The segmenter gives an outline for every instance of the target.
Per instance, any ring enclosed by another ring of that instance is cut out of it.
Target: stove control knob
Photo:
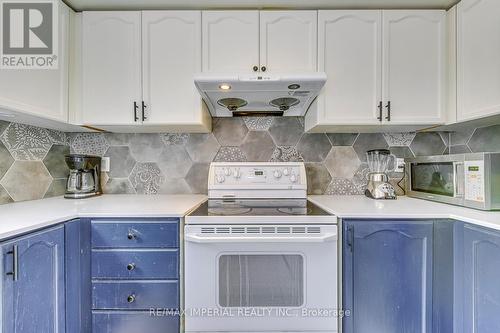
[[[293,173],[290,177],[290,181],[293,183],[295,183],[297,180],[297,176],[294,174]]]
[[[290,175],[289,174],[289,170],[290,169],[286,168],[283,170],[283,174],[286,176]]]
[[[235,178],[240,178],[241,176],[239,169],[235,169],[233,172],[234,179]]]
[[[226,168],[224,169],[224,173],[226,176],[230,176],[231,172],[232,171],[228,168]]]
[[[275,170],[274,173],[274,177],[278,179],[281,178],[282,174],[280,170]]]
[[[216,178],[217,182],[219,183],[223,183],[225,181],[225,177],[222,175],[218,175]]]

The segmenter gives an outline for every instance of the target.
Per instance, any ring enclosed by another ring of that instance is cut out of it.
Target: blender
[[[374,150],[370,150],[366,152],[368,166],[370,171],[367,177],[368,181],[367,188],[365,191],[365,196],[375,199],[396,199],[396,195],[394,187],[389,182],[388,173],[394,171],[397,164],[397,160],[395,155],[390,153],[390,151],[386,149],[376,149]]]

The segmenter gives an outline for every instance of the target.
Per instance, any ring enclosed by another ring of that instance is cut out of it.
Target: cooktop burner
[[[306,199],[240,199],[232,200],[210,199],[189,215],[192,216],[284,216],[290,215],[299,216],[326,216],[330,214],[319,207],[310,202]]]

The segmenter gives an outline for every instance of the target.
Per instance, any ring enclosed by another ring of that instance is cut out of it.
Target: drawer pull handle
[[[136,239],[136,235],[131,232],[129,232],[127,236],[127,237],[129,240],[133,240]]]
[[[129,271],[133,271],[136,267],[137,266],[133,263],[129,263],[127,266],[127,270]]]
[[[135,294],[132,294],[127,297],[127,301],[128,303],[132,303],[134,302],[136,298]]]

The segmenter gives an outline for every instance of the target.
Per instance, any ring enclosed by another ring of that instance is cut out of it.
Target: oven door
[[[330,332],[337,332],[337,310],[338,306],[337,289],[337,225],[292,226],[282,225],[269,225],[263,226],[249,225],[221,226],[185,226],[185,330],[191,332],[269,332],[273,331]]]

